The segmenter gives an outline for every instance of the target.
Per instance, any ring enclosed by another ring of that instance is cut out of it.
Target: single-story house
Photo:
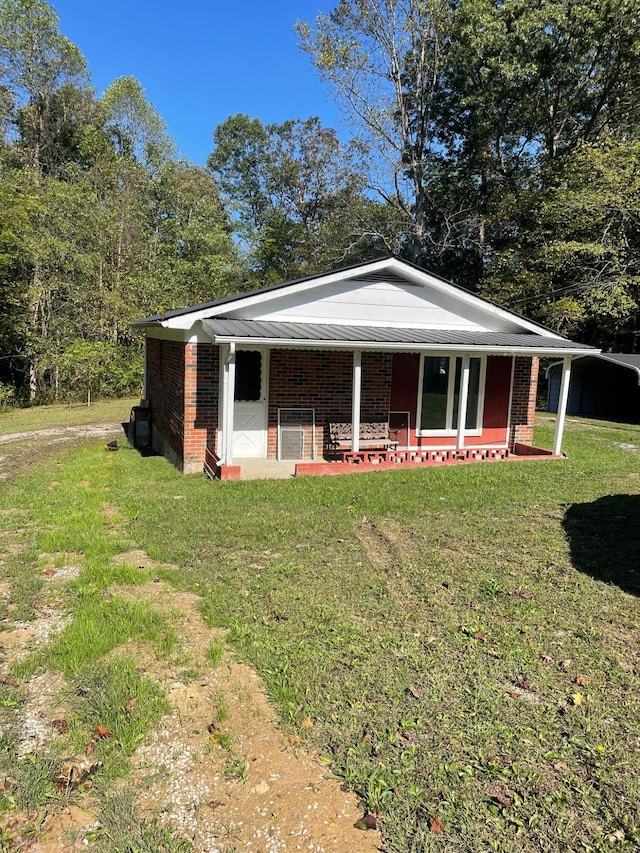
[[[153,446],[187,473],[205,469],[223,478],[239,477],[243,458],[298,460],[297,473],[335,472],[353,464],[362,467],[499,459],[535,453],[531,448],[539,357],[560,356],[563,360],[563,393],[566,397],[572,358],[598,352],[595,348],[575,343],[431,273],[392,256],[137,320],[133,325],[146,335],[145,398],[151,414]],[[560,455],[564,417],[562,404],[552,455]]]
[[[630,423],[640,422],[640,354],[612,353],[601,353],[577,357],[573,364],[567,404],[567,413]],[[548,411],[557,412],[560,392],[562,366],[560,362],[554,362],[547,368],[545,376],[548,382]]]

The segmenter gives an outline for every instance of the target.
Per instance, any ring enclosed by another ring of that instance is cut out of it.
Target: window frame
[[[471,436],[481,436],[483,428],[487,358],[487,354],[479,354],[452,352],[420,352],[420,360],[418,380],[416,418],[416,433],[417,437],[457,436],[457,423],[453,423],[453,416],[455,393],[456,358],[463,360],[465,355],[480,361],[480,369],[478,383],[477,428],[471,429],[465,426],[464,434]],[[425,358],[448,358],[449,362],[446,415],[446,427],[442,429],[422,429],[421,424],[424,372]]]

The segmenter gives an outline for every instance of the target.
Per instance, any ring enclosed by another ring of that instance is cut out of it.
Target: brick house
[[[493,459],[536,454],[532,441],[539,357],[561,357],[563,382],[553,451],[546,454],[559,456],[572,357],[598,352],[572,341],[395,257],[385,258],[138,320],[133,325],[146,335],[145,395],[151,410],[153,446],[186,473],[208,470],[223,478],[239,476],[243,458],[296,460],[298,473],[336,472],[354,464],[362,468]],[[331,445],[330,431],[337,424],[349,430],[348,447]],[[384,426],[393,440],[374,448],[366,436]]]

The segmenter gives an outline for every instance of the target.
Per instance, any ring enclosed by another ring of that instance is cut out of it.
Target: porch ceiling
[[[558,337],[526,333],[507,333],[492,331],[395,328],[380,326],[352,326],[332,324],[315,324],[215,318],[201,321],[205,332],[217,343],[227,343],[317,348],[384,349],[399,351],[473,351],[487,353],[516,353],[524,355],[554,356],[561,355],[596,355],[599,349]]]

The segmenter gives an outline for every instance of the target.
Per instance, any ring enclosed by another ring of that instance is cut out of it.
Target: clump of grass
[[[87,595],[80,598],[71,623],[44,649],[29,656],[14,666],[13,671],[19,677],[27,677],[39,669],[48,668],[61,671],[68,676],[77,675],[98,661],[114,648],[133,638],[154,643],[160,654],[167,656],[176,645],[175,633],[164,617],[152,610],[142,602],[128,601],[114,596],[105,598],[98,591],[92,590]]]
[[[107,792],[99,791],[100,825],[94,834],[95,849],[101,853],[167,853],[188,853],[193,850],[193,844],[187,839],[178,837],[169,827],[159,825],[158,819],[142,820],[137,811],[134,791],[125,788],[118,791]]]
[[[207,660],[214,669],[218,667],[221,662],[225,648],[224,643],[218,640],[215,640],[211,642],[206,651]]]
[[[82,700],[79,704],[79,716],[92,732],[99,725],[105,726],[113,735],[100,741],[102,754],[109,755],[115,748],[127,756],[131,756],[150,727],[154,724],[170,709],[162,691],[156,683],[137,672],[134,662],[129,656],[120,656],[87,669],[74,681]]]

